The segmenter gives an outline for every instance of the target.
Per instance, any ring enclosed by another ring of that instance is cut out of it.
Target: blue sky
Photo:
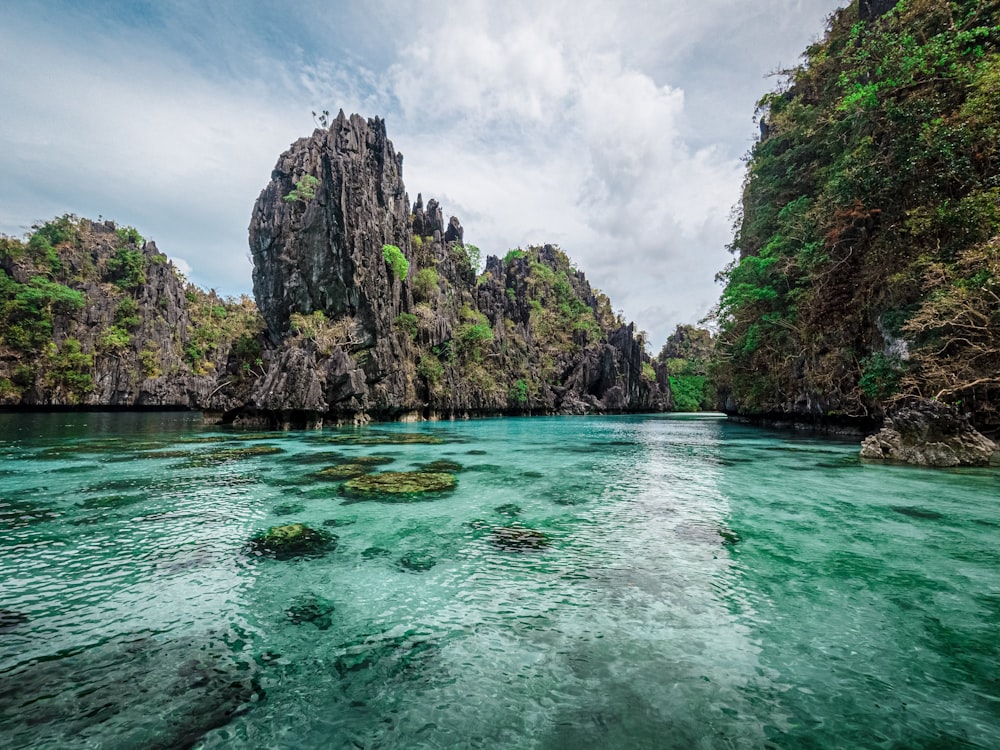
[[[372,2],[197,2],[182,0],[148,2],[9,0],[0,9],[0,232],[20,237],[34,222],[69,212],[135,226],[201,285],[232,295],[252,292],[246,232],[253,203],[283,149],[313,129],[313,109],[383,116],[396,149],[405,155],[404,178],[411,199],[435,197],[465,225],[466,240],[495,255],[530,243],[557,242],[626,316],[647,331],[656,350],[676,324],[700,319],[719,296],[713,276],[727,263],[732,217],[743,177],[742,158],[754,140],[753,103],[777,82],[767,74],[794,65],[805,46],[821,36],[833,0],[703,0],[697,4],[676,0],[459,2],[379,0]]]

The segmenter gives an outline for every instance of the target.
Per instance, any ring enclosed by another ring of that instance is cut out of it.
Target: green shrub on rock
[[[395,277],[403,281],[407,276],[409,268],[409,262],[403,254],[398,246],[386,244],[383,247],[383,256],[386,262],[390,267]]]

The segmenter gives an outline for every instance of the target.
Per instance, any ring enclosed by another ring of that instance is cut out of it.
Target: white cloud
[[[404,153],[409,194],[436,197],[465,223],[467,238],[492,253],[531,243],[556,242],[659,344],[676,323],[696,321],[718,297],[712,276],[726,263],[730,208],[737,199],[742,171],[738,158],[750,143],[753,101],[769,86],[762,74],[794,59],[807,41],[816,36],[832,0],[764,0],[751,4],[714,0],[698,3],[577,0],[466,2],[380,0],[377,6],[307,1],[277,12],[265,4],[165,0],[154,15],[100,15],[98,4],[0,8],[0,98],[6,105],[0,124],[0,231],[19,233],[35,220],[66,212],[110,216],[157,240],[162,251],[191,262],[191,280],[227,293],[250,291],[246,228],[252,205],[282,150],[312,129],[310,109],[383,114],[396,147]]]

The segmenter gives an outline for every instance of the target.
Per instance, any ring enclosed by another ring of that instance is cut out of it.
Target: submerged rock
[[[861,448],[861,457],[865,459],[900,461],[917,465],[939,467],[988,465],[1000,447],[977,431],[969,422],[967,417],[948,405],[924,399],[913,399],[887,416],[883,427],[879,432],[864,439]]]
[[[259,669],[252,658],[233,647],[241,635],[231,630],[181,638],[143,636],[138,634],[119,635],[85,649],[63,651],[55,658],[27,660],[5,671],[0,684],[0,705],[4,705],[2,734],[5,747],[65,747],[142,748],[146,750],[175,750],[197,746],[204,735],[250,710],[266,696],[258,681]]]
[[[375,468],[372,466],[353,462],[350,462],[339,465],[325,468],[311,475],[316,479],[323,480],[337,481],[356,478],[372,472]]]
[[[534,529],[515,524],[510,526],[494,528],[492,539],[493,544],[504,550],[511,551],[524,551],[541,549],[548,546],[550,542],[548,535]]]
[[[453,490],[457,483],[454,475],[441,472],[383,472],[355,478],[346,482],[341,491],[349,497],[361,500],[379,500],[385,502],[405,502],[420,499],[427,495],[433,495]]]
[[[928,520],[941,520],[945,518],[943,514],[933,510],[929,509],[910,506],[891,506],[891,510],[897,513],[913,518]]]
[[[743,540],[737,532],[725,527],[720,527],[718,532],[724,546],[734,546]]]
[[[457,462],[446,459],[440,459],[420,466],[420,471],[425,472],[442,472],[455,473],[463,470],[463,466]]]
[[[0,632],[11,630],[20,625],[28,623],[31,619],[25,614],[17,611],[5,609],[0,609]]]
[[[507,503],[499,506],[494,509],[497,513],[511,517],[519,515],[522,511],[521,507],[513,503]]]
[[[425,572],[429,570],[436,564],[437,560],[431,555],[425,552],[413,552],[412,551],[403,555],[399,560],[399,565],[402,569],[417,572]]]
[[[331,518],[323,521],[323,527],[341,527],[351,525],[357,522],[353,519],[341,519]]]
[[[289,619],[296,624],[311,623],[321,630],[327,630],[332,624],[332,615],[335,608],[332,602],[320,596],[310,592],[297,597],[285,611]]]
[[[336,547],[337,537],[329,532],[315,530],[304,524],[297,523],[271,527],[266,532],[251,539],[248,546],[255,554],[271,556],[280,560],[299,556],[318,556]]]
[[[261,445],[259,446],[250,446],[218,449],[192,455],[182,466],[197,468],[213,467],[236,461],[262,456],[279,454],[285,451],[277,446]]]

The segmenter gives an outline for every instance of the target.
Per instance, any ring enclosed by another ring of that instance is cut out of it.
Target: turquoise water
[[[1000,473],[987,470],[937,471],[861,464],[856,444],[755,430],[707,416],[510,419],[258,435],[214,430],[185,414],[0,414],[0,747],[58,748],[880,748],[1000,748]],[[353,502],[315,472],[363,456],[383,457],[375,471],[409,471],[441,459],[458,463],[456,490],[417,503]],[[320,555],[276,559],[255,554],[247,542],[268,527],[299,522],[335,535],[336,547]],[[550,543],[540,549],[505,550],[493,530],[513,524],[543,532]]]

